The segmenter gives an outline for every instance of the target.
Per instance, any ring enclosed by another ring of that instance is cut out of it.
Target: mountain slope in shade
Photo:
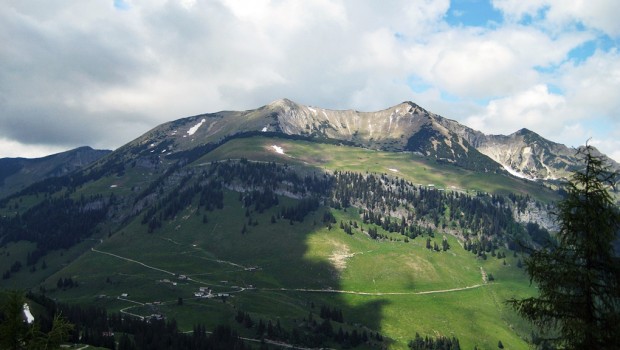
[[[81,147],[72,150],[39,158],[30,159],[26,158],[4,158],[0,159],[0,198],[4,197],[16,192],[29,185],[46,178],[61,176],[76,170],[87,166],[112,152],[108,150],[95,150],[89,147]]]

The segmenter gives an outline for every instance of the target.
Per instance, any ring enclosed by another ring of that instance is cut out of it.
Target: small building
[[[128,293],[123,293],[122,292],[121,297],[127,298],[125,297],[128,297]]]

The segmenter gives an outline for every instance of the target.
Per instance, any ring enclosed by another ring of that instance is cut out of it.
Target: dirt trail
[[[115,254],[102,251],[98,250],[94,248],[91,248],[91,251],[115,257],[120,259],[138,264],[150,269],[158,271],[163,272],[170,275],[175,275],[175,273],[165,270],[148,265],[136,260],[120,256]]]
[[[316,289],[294,288],[258,288],[258,290],[269,291],[282,291],[303,292],[326,293],[351,294],[360,295],[375,296],[398,295],[421,295],[443,293],[460,291],[478,288],[484,285],[480,284],[477,284],[475,285],[449,289],[414,292],[369,292],[349,291],[345,290],[323,289]]]
[[[480,269],[483,283],[488,283],[488,277],[486,272],[480,265]]]

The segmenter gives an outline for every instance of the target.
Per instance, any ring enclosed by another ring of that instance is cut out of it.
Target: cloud
[[[62,152],[67,150],[65,147],[59,146],[54,147],[47,144],[37,145],[39,144],[24,144],[11,139],[0,138],[0,149],[3,149],[1,157],[20,158],[37,158],[48,155]]]
[[[527,17],[535,21],[540,25],[546,28],[557,32],[567,27],[575,27],[578,23],[586,27],[601,31],[612,37],[618,37],[620,34],[620,23],[617,19],[617,14],[618,6],[617,1],[613,0],[565,1],[559,0],[493,0],[492,3],[494,7],[502,11],[507,18],[517,22]]]
[[[567,97],[575,108],[580,110],[582,117],[587,118],[606,116],[620,119],[620,99],[618,99],[618,91],[620,91],[620,54],[615,48],[608,52],[598,51],[596,52],[584,62],[576,64],[572,62],[566,62],[558,73],[557,82],[560,87],[564,90]]]
[[[575,33],[554,39],[537,29],[517,25],[494,29],[472,28],[457,28],[436,33],[426,42],[416,43],[406,52],[409,62],[415,74],[432,83],[441,89],[455,95],[471,98],[481,98],[503,96],[518,92],[541,81],[542,77],[537,68],[558,65],[564,61],[569,51],[592,37],[586,33]]]
[[[536,85],[531,88],[511,96],[497,99],[490,101],[482,114],[472,115],[466,120],[466,124],[473,128],[484,132],[496,134],[509,134],[521,128],[527,128],[538,132],[544,135],[549,135],[556,126],[556,119],[565,115],[566,101],[563,96],[550,93],[545,85]],[[571,121],[568,117],[565,122]]]
[[[608,52],[598,51],[584,62],[578,63],[566,60],[548,81],[557,85],[562,94],[550,92],[546,84],[538,84],[514,94],[489,101],[482,111],[475,112],[465,119],[465,124],[486,132],[505,134],[513,132],[522,127],[527,127],[556,142],[564,143],[570,146],[580,146],[592,137],[592,143],[605,153],[618,160],[618,140],[620,136],[620,102],[617,98],[617,91],[620,91],[620,55],[615,49]]]
[[[564,122],[577,125],[582,117],[586,121],[617,115],[618,107],[613,95],[619,89],[614,73],[619,61],[617,51],[600,51],[578,63],[568,59],[571,50],[600,36],[600,31],[615,33],[616,21],[609,22],[605,2],[595,2],[592,8],[560,7],[553,1],[537,2],[493,1],[506,17],[506,21],[484,27],[452,26],[445,21],[451,3],[447,0],[396,0],[388,2],[364,2],[348,0],[285,1],[279,0],[258,0],[250,2],[227,0],[115,0],[107,2],[47,2],[33,6],[27,2],[13,2],[0,8],[0,42],[11,44],[0,47],[0,136],[14,144],[72,148],[83,145],[115,149],[160,123],[199,113],[255,108],[284,96],[304,104],[339,109],[378,110],[410,99],[451,119],[476,122],[484,130],[513,131],[521,127],[540,128],[545,135],[557,135]],[[527,25],[523,19],[527,15],[535,17],[535,25]],[[424,89],[412,89],[410,81],[417,81]],[[567,119],[559,110],[575,116]],[[576,21],[587,29],[575,28]],[[519,124],[521,117],[530,124]]]

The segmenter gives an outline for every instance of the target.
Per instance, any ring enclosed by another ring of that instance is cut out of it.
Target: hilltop
[[[34,183],[50,177],[59,177],[85,167],[91,164],[112,152],[108,150],[96,150],[86,146],[44,157],[31,159],[25,158],[0,158],[0,198],[4,197],[25,188]]]

